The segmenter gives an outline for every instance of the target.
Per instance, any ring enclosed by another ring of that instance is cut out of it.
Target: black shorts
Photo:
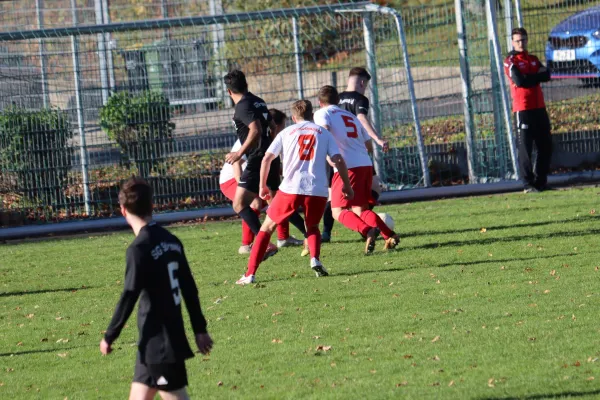
[[[170,392],[176,391],[185,387],[188,385],[187,373],[184,361],[177,362],[172,364],[142,364],[138,353],[135,366],[133,382],[141,383],[151,388],[163,391]]]
[[[238,186],[243,188],[253,193],[257,193],[258,194],[260,182],[260,169],[262,160],[262,156],[260,159],[249,159],[246,167],[241,176]],[[267,180],[267,185],[269,189],[274,191],[278,190],[279,186],[281,182],[280,177],[281,164],[279,156],[272,161]]]

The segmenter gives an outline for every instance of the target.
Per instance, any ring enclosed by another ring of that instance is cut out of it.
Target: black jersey
[[[367,115],[369,110],[369,102],[368,98],[361,94],[355,91],[349,92],[345,91],[339,94],[339,99],[340,97],[339,107],[357,116],[359,114],[363,114]]]
[[[201,311],[197,288],[193,278],[180,241],[168,231],[154,223],[150,223],[142,228],[136,238],[126,251],[126,267],[124,289],[109,326],[105,334],[105,339],[109,344],[116,340],[140,297],[138,317],[139,340],[138,344],[141,362],[148,364],[157,364],[172,363],[193,357],[193,353],[187,340],[185,333],[181,309],[181,301],[183,297],[189,313],[194,333],[206,333],[206,321]]]
[[[237,135],[243,145],[249,133],[249,125],[255,121],[259,121],[261,128],[261,135],[258,142],[247,152],[248,162],[250,165],[250,159],[255,157],[262,158],[272,141],[270,134],[269,123],[272,118],[269,113],[266,103],[260,98],[249,92],[248,91],[236,105],[233,120]]]

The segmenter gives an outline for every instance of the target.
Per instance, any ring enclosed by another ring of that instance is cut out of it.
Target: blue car
[[[577,13],[562,21],[551,30],[546,47],[546,59],[553,79],[562,79],[569,78],[580,79],[585,82],[598,82],[600,78],[600,5]]]

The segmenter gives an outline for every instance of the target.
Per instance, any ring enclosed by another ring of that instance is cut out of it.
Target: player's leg
[[[246,168],[243,172],[237,187],[233,203],[233,209],[248,225],[252,232],[256,235],[260,229],[260,220],[250,206],[253,201],[258,197],[259,184],[260,178],[260,159],[252,159],[254,160],[249,160]]]
[[[320,261],[321,239],[321,234],[319,228],[319,223],[323,215],[327,203],[327,199],[323,197],[307,196],[303,196],[302,202],[303,201],[305,212],[306,236],[308,246],[311,257],[311,267],[317,277],[328,276],[328,272]]]
[[[533,171],[531,158],[533,148],[532,125],[529,116],[531,111],[520,111],[516,113],[517,127],[519,139],[518,155],[519,165],[521,172],[521,178],[524,184],[524,188],[526,192],[533,191],[537,191],[534,186],[535,177]]]
[[[163,391],[159,391],[159,394],[162,400],[189,400],[190,398],[187,392],[186,388],[183,388],[178,390],[170,392]]]
[[[348,172],[350,182],[355,194],[355,199],[347,200],[342,192],[343,183],[338,173],[334,174],[332,185],[332,193],[331,200],[333,217],[343,225],[348,228],[359,233],[364,237],[368,238],[368,242],[366,248],[366,254],[370,254],[374,248],[374,241],[379,234],[379,230],[366,224],[357,214],[352,211],[352,207],[357,204],[362,205],[366,205],[366,196],[361,191],[362,184],[359,180],[361,175],[359,169],[350,169]]]
[[[547,186],[547,178],[550,168],[553,146],[551,132],[551,125],[546,109],[536,110],[536,118],[537,122],[536,126],[534,139],[537,150],[537,159],[535,165],[535,185],[538,190],[546,190],[550,187]]]
[[[323,217],[323,222],[324,228],[323,226],[322,242],[330,242],[331,238],[332,229],[335,221],[332,213],[331,202],[330,203],[331,195],[331,188],[333,176],[333,168],[329,165],[327,165],[327,169],[329,188],[329,200],[327,203],[325,211]]]
[[[131,386],[129,400],[152,400],[155,396],[158,390],[156,386],[156,379],[151,370],[146,364],[142,363],[140,354],[138,351],[136,358],[133,381]]]
[[[242,245],[237,252],[240,254],[249,254],[255,237],[255,235],[250,228],[246,222],[242,218]],[[263,201],[258,197],[254,199],[250,205],[250,207],[255,214],[260,217]]]
[[[133,382],[130,391],[129,400],[153,400],[155,396],[158,391],[156,388],[152,388],[144,384],[137,382]]]

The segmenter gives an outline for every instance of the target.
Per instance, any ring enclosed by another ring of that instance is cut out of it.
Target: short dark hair
[[[227,88],[232,92],[238,94],[245,94],[248,90],[248,86],[245,75],[242,71],[238,70],[233,70],[224,76],[224,82]]]
[[[339,95],[337,90],[333,86],[327,85],[321,88],[318,93],[318,98],[321,103],[331,105],[337,105],[339,102]]]
[[[351,69],[349,73],[349,77],[357,76],[360,78],[367,80],[367,81],[371,79],[371,76],[364,67],[355,67]]]
[[[517,27],[519,28],[514,28],[511,33],[511,38],[515,35],[529,36],[525,28],[521,27]]]
[[[153,204],[152,199],[152,188],[145,180],[139,177],[132,177],[122,184],[118,197],[120,205],[122,205],[127,211],[127,212],[142,218],[147,217],[152,215]]]
[[[307,100],[297,100],[292,105],[292,113],[295,117],[299,117],[307,121],[311,121],[313,118],[313,110],[312,103]]]
[[[287,118],[287,115],[283,112],[277,109],[269,109],[269,113],[277,126],[284,124]]]

